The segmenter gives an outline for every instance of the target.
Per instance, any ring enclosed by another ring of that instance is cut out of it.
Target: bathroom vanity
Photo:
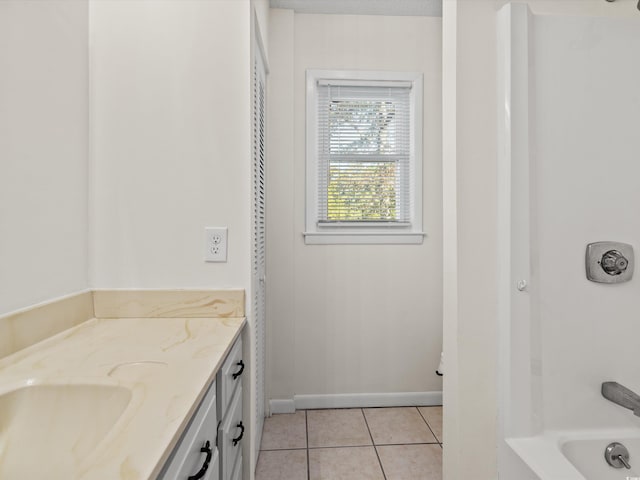
[[[244,437],[245,427],[243,423],[242,396],[242,375],[244,371],[244,363],[242,359],[242,340],[238,338],[200,404],[179,441],[159,478],[163,480],[201,480],[242,480],[242,460],[241,443]]]
[[[92,298],[91,317],[29,346],[24,346],[0,359],[0,478],[45,478],[53,480],[125,479],[130,480],[240,480],[242,476],[242,450],[245,428],[242,403],[244,363],[241,333],[244,326],[244,292],[212,292],[156,292],[87,292]],[[26,319],[23,311],[17,316],[0,318],[0,327],[18,338],[22,327],[34,328],[33,313]],[[67,311],[58,307],[44,311],[43,325]]]

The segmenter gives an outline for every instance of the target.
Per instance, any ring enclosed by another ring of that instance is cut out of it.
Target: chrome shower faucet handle
[[[618,242],[595,242],[587,245],[585,259],[586,275],[588,280],[598,283],[622,283],[631,280],[633,276],[634,260],[633,246]]]

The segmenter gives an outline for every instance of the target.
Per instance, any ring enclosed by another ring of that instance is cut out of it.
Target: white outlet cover
[[[204,262],[227,262],[227,235],[228,231],[227,227],[205,227],[204,250]]]

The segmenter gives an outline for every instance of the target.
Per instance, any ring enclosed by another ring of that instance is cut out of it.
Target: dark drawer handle
[[[204,462],[200,470],[194,475],[188,477],[188,480],[198,480],[204,477],[208,469],[212,456],[212,450],[210,447],[210,442],[207,440],[205,444],[200,450],[201,453],[206,453],[206,457]]]
[[[232,442],[233,446],[236,446],[240,441],[243,437],[245,429],[244,425],[243,424],[241,420],[237,425],[238,426],[236,427],[241,429],[241,431],[240,435],[236,438],[232,439]]]
[[[233,380],[237,380],[235,379],[240,376],[243,373],[245,366],[244,362],[241,359],[240,361],[235,364],[239,366],[240,366],[240,370],[232,375]]]

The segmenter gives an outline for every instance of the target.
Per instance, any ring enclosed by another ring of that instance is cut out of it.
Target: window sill
[[[397,245],[422,244],[426,234],[422,232],[407,232],[371,233],[346,232],[342,233],[338,232],[303,232],[306,245],[350,244],[393,244]]]

